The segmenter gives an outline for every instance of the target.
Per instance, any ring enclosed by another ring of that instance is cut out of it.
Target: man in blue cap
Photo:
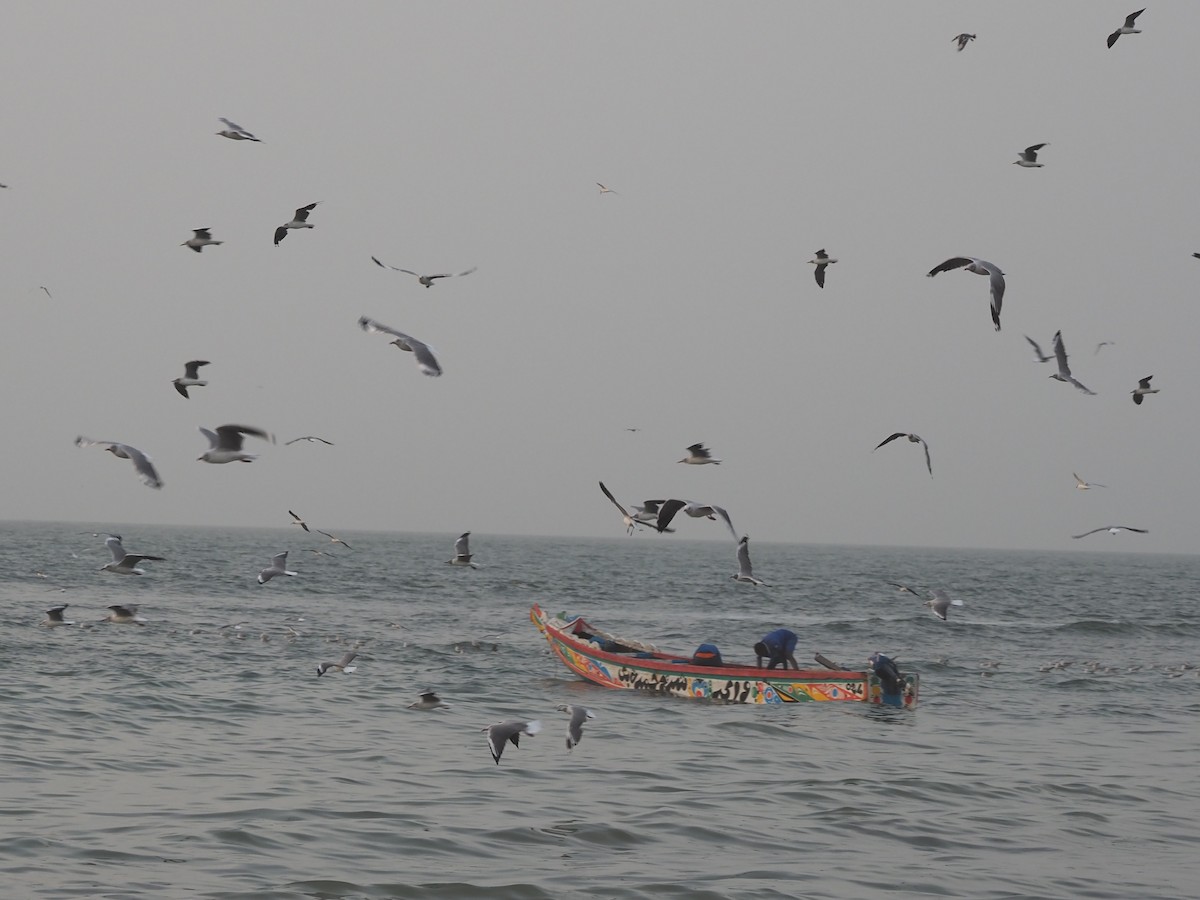
[[[779,628],[765,635],[755,644],[753,648],[757,658],[757,666],[761,668],[764,659],[768,660],[767,669],[773,669],[780,664],[786,671],[789,661],[793,669],[799,669],[794,653],[798,638],[794,632],[784,628]]]

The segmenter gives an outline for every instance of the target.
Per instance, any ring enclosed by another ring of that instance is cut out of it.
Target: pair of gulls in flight
[[[300,208],[296,209],[291,220],[277,227],[274,232],[274,242],[276,246],[286,237],[289,230],[308,228],[314,228],[312,224],[307,221],[310,213],[320,201],[316,201]],[[193,229],[193,236],[181,244],[198,253],[202,252],[205,246],[221,245],[224,241],[214,239],[211,234],[211,227]]]
[[[1036,341],[1026,335],[1026,339],[1034,350],[1036,361],[1040,363],[1056,360],[1059,372],[1048,377],[1065,382],[1069,382],[1085,393],[1091,395],[1096,394],[1078,381],[1072,374],[1067,361],[1067,355],[1060,331],[1054,335],[1054,357],[1046,356]],[[1146,395],[1159,392],[1158,388],[1151,388],[1150,383],[1154,376],[1147,376],[1139,380],[1138,387],[1130,392],[1134,403],[1140,405]],[[1097,346],[1096,353],[1103,346],[1113,342],[1101,342]]]
[[[930,597],[924,601],[924,605],[930,608],[937,617],[944,621],[948,619],[949,610],[951,606],[961,607],[965,604],[957,598],[951,598],[943,589],[932,589],[930,593]],[[908,593],[916,596],[920,596],[919,592],[903,584],[888,582],[892,586],[897,588],[900,593]]]
[[[306,533],[312,533],[313,529],[310,529],[306,521],[292,510],[288,510],[293,520],[292,524],[300,526]],[[316,532],[329,538],[331,543],[340,544],[351,550],[354,550],[348,543],[332,534],[316,528]]]
[[[250,462],[258,457],[243,451],[244,436],[250,435],[274,442],[274,438],[269,433],[253,427],[237,425],[224,425],[218,427],[215,432],[203,427],[198,430],[209,440],[210,446],[197,460],[220,465],[235,461]],[[121,442],[97,441],[78,435],[74,443],[80,447],[98,446],[111,453],[118,458],[131,460],[143,483],[158,490],[163,484],[149,456],[137,448]]]
[[[507,743],[519,748],[519,738],[522,734],[532,736],[540,732],[542,727],[540,720],[512,720],[494,724],[481,729],[487,736],[488,747],[497,766]],[[589,709],[579,705],[563,704],[558,706],[556,710],[567,713],[570,717],[567,730],[566,745],[569,751],[582,741],[582,728],[587,719],[595,718],[595,714]]]

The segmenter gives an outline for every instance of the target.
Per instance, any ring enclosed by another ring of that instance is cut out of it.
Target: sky
[[[627,503],[672,497],[722,505],[754,541],[1195,553],[1198,344],[1200,122],[1184,102],[1195,80],[1200,3],[1154,3],[1111,50],[1104,43],[1133,7],[1107,2],[750,3],[217,3],[12,4],[1,37],[6,138],[0,154],[2,273],[0,489],[5,520],[287,527],[290,508],[323,529],[619,537],[623,526],[596,481]],[[278,436],[251,465],[198,463],[206,444],[197,426],[258,426]],[[960,254],[993,261],[1007,273],[1001,333],[991,326],[987,279],[960,270],[924,277],[937,263]],[[364,314],[432,345],[445,374],[426,378],[408,355],[356,326]],[[165,487],[145,488],[128,462],[72,444],[77,435],[132,444],[152,456]],[[1049,379],[1022,335],[1048,348],[1060,328],[1076,375],[1096,397]],[[685,520],[672,538],[642,533],[635,540],[730,540],[720,523]],[[197,357],[210,384],[182,399],[170,383]],[[412,277],[375,266],[370,258],[424,273],[478,270],[423,289]],[[312,226],[272,245],[273,229],[313,201]],[[895,430],[921,434],[932,450],[932,479],[916,444],[873,446]],[[677,465],[691,443],[706,442],[721,466]],[[807,262],[820,247],[837,258],[821,291]],[[1149,535],[1070,537],[1110,523],[1149,528]],[[197,254],[179,245],[201,226],[225,243]],[[261,144],[218,137],[221,115],[257,134]],[[1040,169],[1015,167],[1018,150],[1044,141]],[[1162,391],[1135,407],[1128,394],[1146,374]],[[1109,487],[1077,492],[1072,472]],[[963,30],[978,35],[960,54],[952,39]],[[312,433],[335,446],[283,441]]]

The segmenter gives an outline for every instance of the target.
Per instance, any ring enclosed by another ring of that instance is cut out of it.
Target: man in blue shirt
[[[758,667],[762,667],[764,658],[768,660],[767,668],[772,669],[781,664],[786,671],[789,661],[793,669],[799,669],[794,653],[798,638],[795,633],[787,629],[780,628],[765,635],[754,646]]]

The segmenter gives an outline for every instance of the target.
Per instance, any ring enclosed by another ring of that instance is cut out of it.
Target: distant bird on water
[[[442,701],[436,692],[431,691],[427,691],[420,694],[420,698],[416,702],[409,704],[407,708],[427,711],[441,708],[444,709],[451,709],[450,705]]]
[[[215,134],[234,140],[247,140],[255,142],[262,142],[246,129],[223,117],[218,118],[227,128]]]
[[[1111,49],[1120,36],[1130,34],[1141,33],[1140,29],[1134,27],[1135,21],[1140,14],[1146,10],[1144,8],[1127,16],[1123,25],[1107,37],[1107,47]]]
[[[358,655],[354,652],[348,652],[337,662],[324,662],[317,665],[317,673],[318,677],[328,673],[342,672],[345,673],[352,673],[357,670],[357,666],[349,665]]]
[[[932,472],[930,454],[929,448],[925,440],[918,435],[910,433],[897,432],[892,434],[879,443],[872,451],[873,452],[888,443],[899,438],[907,438],[908,442],[920,443],[924,449],[927,466],[930,475],[932,478]]]
[[[815,255],[815,259],[808,262],[815,265],[814,274],[816,282],[819,288],[823,288],[825,283],[825,277],[827,266],[838,262],[837,259],[829,257],[824,249],[819,249]]]
[[[521,734],[532,736],[541,731],[541,723],[537,720],[527,721],[514,720],[494,724],[480,730],[487,733],[488,747],[497,766],[507,742],[519,748],[519,738]]]
[[[333,443],[327,440],[316,436],[303,436],[285,442],[285,446],[301,441],[310,442],[319,442],[333,447]]]
[[[317,201],[295,210],[292,220],[278,227],[274,233],[274,244],[278,245],[286,237],[289,230],[311,228],[315,227],[307,222],[310,213],[320,201]]]
[[[692,465],[720,464],[723,460],[712,457],[710,450],[701,443],[696,443],[687,447],[688,455],[676,462]]]
[[[477,564],[472,562],[472,554],[469,547],[469,541],[470,531],[460,534],[455,543],[455,556],[445,562],[448,564],[458,566],[468,566],[474,569],[478,568]]]
[[[455,277],[452,273],[447,273],[428,275],[424,275],[408,269],[394,267],[383,263],[372,255],[371,259],[379,266],[411,275],[417,278],[419,283],[427,288],[432,287],[436,279]],[[477,267],[472,267],[457,274],[457,278],[471,274],[477,270]]]
[[[1038,343],[1026,335],[1026,339],[1032,347],[1035,353],[1035,361],[1039,363],[1044,363],[1054,360],[1054,355],[1045,355]]]
[[[967,46],[968,42],[976,39],[976,34],[961,33],[951,40],[958,42],[957,51],[960,52]]]
[[[1027,147],[1024,151],[1019,152],[1019,159],[1012,163],[1023,167],[1042,167],[1044,164],[1037,161],[1037,151],[1049,144],[1047,143],[1041,143]]]
[[[567,749],[570,750],[582,740],[582,727],[586,720],[595,717],[591,710],[579,705],[561,704],[556,707],[558,711],[564,712],[570,715],[566,740]]]
[[[937,617],[943,620],[947,620],[950,606],[956,606],[960,607],[964,605],[962,601],[956,598],[952,599],[948,596],[944,590],[938,589],[931,590],[933,596],[929,599],[925,601],[924,605],[930,608]]]
[[[95,441],[79,435],[74,442],[78,447],[99,446],[119,458],[131,460],[138,474],[147,486],[157,489],[161,488],[163,483],[159,477],[151,460],[145,453],[130,445],[117,442]]]
[[[1116,535],[1123,531],[1145,534],[1149,533],[1147,529],[1143,529],[1129,526],[1106,526],[1098,528],[1076,535],[1072,535],[1072,539],[1080,539],[1092,534],[1106,531],[1112,535]]]
[[[625,526],[628,534],[632,535],[636,527],[641,521],[637,516],[631,516],[627,509],[616,499],[602,481],[599,482],[600,488],[604,494],[617,509],[621,512],[623,525]]]
[[[1153,376],[1148,376],[1139,380],[1138,387],[1131,392],[1133,403],[1140,405],[1145,395],[1159,392],[1159,389],[1151,389],[1150,383]]]
[[[66,620],[64,617],[64,611],[69,607],[69,603],[46,610],[47,619],[38,624],[41,627],[46,627],[67,626],[76,624],[73,620]]]
[[[443,371],[431,348],[423,342],[363,315],[358,321],[361,328],[369,333],[376,333],[392,335],[395,339],[389,342],[402,350],[412,352],[421,371],[427,376],[436,377],[441,375]]]
[[[1000,316],[1005,287],[1004,273],[994,264],[981,259],[964,257],[955,257],[947,260],[935,267],[927,273],[928,277],[932,277],[941,272],[964,267],[966,271],[989,276],[991,301],[990,306],[991,315],[996,331],[1001,331]]]
[[[211,228],[205,228],[193,229],[193,237],[184,242],[180,246],[186,246],[199,254],[205,246],[214,245],[220,245],[224,241],[214,240],[211,236]]]
[[[727,526],[735,541],[739,540],[737,533],[733,526],[728,512],[722,507],[714,505],[706,505],[678,499],[668,499],[661,506],[656,523],[656,528],[660,533],[668,530],[667,527],[681,509],[688,516],[694,518],[707,518],[715,521],[719,516]]]
[[[1070,383],[1088,395],[1096,394],[1074,378],[1068,365],[1068,358],[1060,331],[1054,335],[1054,349],[1058,367],[1058,372],[1048,376],[1059,381]]]
[[[144,561],[163,561],[164,557],[151,555],[127,553],[122,544],[120,535],[109,535],[105,542],[112,556],[112,561],[102,567],[100,571],[107,571],[115,574],[126,575],[144,575],[145,571],[137,567],[137,563]]]
[[[756,585],[765,585],[765,583],[754,577],[748,547],[748,536],[743,536],[738,544],[737,553],[737,559],[740,571],[730,577],[738,582],[749,583]]]
[[[193,360],[185,363],[185,375],[174,379],[173,383],[177,392],[185,398],[189,398],[188,387],[207,386],[208,382],[198,378],[198,369],[202,366],[210,365],[209,361],[199,360]]]
[[[215,432],[201,426],[198,430],[203,434],[210,443],[210,447],[197,459],[208,463],[223,464],[237,461],[252,462],[258,456],[243,452],[244,437],[248,435],[275,442],[269,433],[255,427],[227,424],[216,428]]]
[[[287,570],[286,565],[287,562],[288,550],[274,556],[271,565],[261,570],[257,577],[258,584],[264,584],[277,576],[285,576],[294,577],[298,573]]]
[[[1107,486],[1099,483],[1092,483],[1080,478],[1074,471],[1072,474],[1076,481],[1076,486],[1077,490],[1088,490],[1094,487],[1108,488]]]

